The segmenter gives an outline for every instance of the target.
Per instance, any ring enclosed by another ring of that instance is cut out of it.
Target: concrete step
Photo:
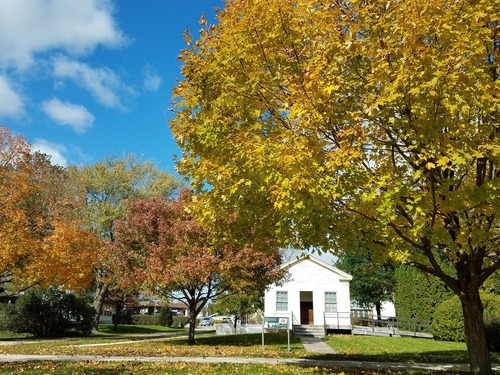
[[[293,329],[293,334],[298,337],[324,337],[325,335],[324,327],[322,326],[294,326]]]

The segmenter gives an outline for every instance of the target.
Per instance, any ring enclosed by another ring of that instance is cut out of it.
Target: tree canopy
[[[115,236],[115,221],[123,218],[128,203],[141,198],[156,196],[168,196],[174,193],[180,186],[180,182],[174,175],[160,170],[157,165],[130,154],[121,158],[113,156],[106,157],[104,161],[99,161],[94,164],[79,167],[75,166],[70,168],[72,179],[78,183],[86,199],[81,211],[82,221],[86,229],[96,234],[101,240],[98,259],[94,264],[96,289],[94,304],[97,313],[95,323],[96,329],[98,324],[100,311],[109,289],[117,288],[110,265],[115,261],[110,255],[110,248]],[[122,291],[114,290],[115,294],[123,294]]]
[[[209,300],[227,291],[263,290],[265,286],[280,279],[282,275],[279,252],[275,250],[262,251],[254,248],[241,248],[228,243],[213,243],[211,234],[198,224],[194,218],[185,208],[191,200],[192,194],[186,190],[182,190],[178,198],[167,199],[162,197],[138,200],[129,204],[125,217],[116,223],[116,239],[113,247],[114,271],[124,285],[140,285],[148,291],[185,302],[189,309],[190,317],[189,343],[193,344],[197,316]]]
[[[353,278],[350,283],[350,292],[351,300],[355,301],[362,307],[371,308],[376,307],[377,319],[381,319],[381,307],[383,302],[389,301],[393,301],[393,294],[396,286],[395,275],[395,271],[392,265],[388,261],[382,264],[374,262],[371,251],[366,249],[362,251],[341,251],[335,266],[353,276]]]
[[[67,288],[80,289],[88,286],[92,276],[92,268],[97,256],[98,240],[94,235],[84,230],[76,212],[83,207],[83,197],[78,192],[65,169],[51,165],[49,156],[34,151],[29,143],[19,136],[14,135],[6,127],[0,127],[0,284],[12,283],[25,287],[36,284],[44,286],[61,285]]]
[[[196,40],[186,32],[187,47],[181,52],[183,78],[175,89],[173,132],[184,154],[178,170],[190,176],[199,193],[196,209],[205,222],[213,222],[218,215],[237,212],[242,227],[251,226],[263,238],[271,235],[302,249],[313,245],[322,250],[353,249],[359,241],[367,244],[377,257],[388,257],[413,265],[440,278],[462,301],[472,373],[489,373],[489,360],[483,326],[479,287],[500,265],[498,208],[500,201],[499,157],[500,77],[500,0],[365,1],[329,2],[306,0],[228,0],[213,26],[201,19],[202,29]],[[454,265],[452,273],[442,269],[432,253],[437,250]]]

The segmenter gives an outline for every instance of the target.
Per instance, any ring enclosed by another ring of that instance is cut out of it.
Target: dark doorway
[[[304,292],[300,291],[300,306],[301,314],[300,319],[301,325],[314,325],[313,302],[313,293],[309,291],[310,292]]]

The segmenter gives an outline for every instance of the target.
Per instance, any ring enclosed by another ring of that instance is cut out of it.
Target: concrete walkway
[[[328,345],[322,340],[320,338],[310,337],[301,337],[301,341],[304,347],[307,352],[325,354],[335,354],[335,351]]]
[[[448,371],[469,371],[469,364],[440,364],[418,363],[373,362],[320,360],[310,359],[288,358],[251,358],[229,357],[137,357],[119,356],[115,357],[93,356],[46,355],[0,355],[0,362],[7,362],[48,361],[67,361],[76,362],[85,361],[89,362],[93,361],[102,362],[175,362],[198,363],[222,363],[245,364],[288,365],[337,368],[352,368],[373,369],[396,370],[400,371],[409,370]],[[491,367],[496,371],[500,371],[500,363]]]

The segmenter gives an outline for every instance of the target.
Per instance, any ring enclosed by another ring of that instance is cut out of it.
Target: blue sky
[[[210,22],[215,22],[214,8],[224,6],[222,0],[0,0],[0,124],[23,136],[38,150],[50,155],[53,163],[63,166],[74,164],[92,164],[108,156],[132,153],[159,164],[161,169],[174,173],[175,164],[173,156],[181,154],[168,127],[168,119],[173,116],[169,110],[173,87],[180,76],[181,64],[177,57],[185,46],[182,36],[187,27],[194,38],[201,27],[198,22],[203,13]],[[331,263],[331,255],[322,255],[322,259]]]
[[[168,127],[168,120],[172,115],[168,110],[176,77],[180,78],[180,62],[176,59],[184,45],[182,34],[187,27],[194,36],[200,27],[198,20],[203,13],[213,22],[214,8],[224,6],[221,0],[0,0],[0,124],[23,136],[37,149],[52,156],[52,162],[63,166],[71,164],[91,164],[109,155],[120,156],[124,153],[132,153],[159,164],[162,169],[174,172],[173,154],[180,154]]]

